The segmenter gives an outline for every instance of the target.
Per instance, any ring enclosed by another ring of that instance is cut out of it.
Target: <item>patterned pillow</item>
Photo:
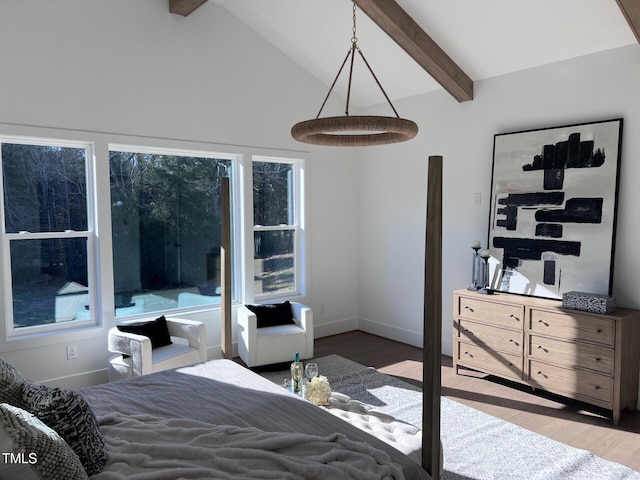
[[[22,392],[22,386],[26,379],[13,366],[1,359],[0,360],[0,403],[7,403],[23,409]]]
[[[85,399],[78,393],[74,391],[27,382],[23,388],[23,401],[26,409],[58,433],[77,454],[88,475],[98,474],[103,468],[107,459],[107,450],[96,418]]]
[[[3,453],[8,453],[0,458],[0,467],[3,473],[11,473],[10,478],[41,478],[49,480],[74,480],[89,479],[78,457],[62,438],[53,430],[31,414],[17,407],[2,402],[0,406],[0,431],[3,443]]]

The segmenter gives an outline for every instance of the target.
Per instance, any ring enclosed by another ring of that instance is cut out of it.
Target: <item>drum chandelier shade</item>
[[[415,137],[418,132],[418,126],[412,121],[400,118],[397,112],[357,44],[356,29],[356,6],[354,2],[353,7],[353,34],[350,48],[329,90],[315,119],[307,120],[295,124],[291,130],[292,137],[301,142],[318,145],[335,146],[370,146],[396,143],[406,141]],[[396,117],[384,116],[349,116],[349,105],[355,55],[356,50],[376,82],[394,113]],[[320,118],[323,109],[342,71],[348,60],[350,60],[350,68],[348,82],[345,115]]]

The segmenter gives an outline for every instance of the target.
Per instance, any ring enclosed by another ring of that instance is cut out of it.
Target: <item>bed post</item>
[[[221,343],[222,357],[226,359],[232,358],[231,327],[231,252],[230,197],[229,176],[222,176],[221,193],[221,299]]]
[[[427,208],[425,250],[425,272],[423,350],[423,391],[422,466],[435,480],[439,480],[441,473],[440,413],[441,407],[441,354],[442,332],[442,156],[429,156],[427,190]]]

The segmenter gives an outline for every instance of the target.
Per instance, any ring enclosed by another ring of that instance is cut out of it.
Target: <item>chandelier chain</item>
[[[299,122],[291,128],[292,136],[297,140],[302,142],[320,145],[355,146],[380,145],[405,141],[414,137],[418,132],[418,128],[415,122],[403,119],[399,115],[357,43],[356,16],[356,2],[353,0],[353,19],[351,45],[327,93],[315,119]],[[356,50],[394,113],[396,117],[368,116],[349,116],[349,108]],[[320,117],[325,106],[346,64],[350,59],[345,110],[345,115],[341,117]]]
[[[353,14],[352,21],[353,19],[352,35],[352,39],[351,39],[353,46],[353,48],[356,48],[357,43],[356,26],[356,5],[354,1],[353,3]]]

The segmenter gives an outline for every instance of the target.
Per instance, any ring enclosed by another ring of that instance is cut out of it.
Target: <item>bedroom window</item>
[[[300,294],[301,265],[303,240],[302,235],[302,212],[301,179],[302,173],[301,162],[288,159],[281,159],[266,157],[255,157],[252,163],[253,182],[254,248],[254,295],[258,298],[269,296]]]
[[[1,195],[3,235],[3,254],[5,291],[10,299],[5,305],[8,337],[85,325],[92,322],[77,317],[76,312],[90,302],[90,291],[95,284],[93,274],[93,222],[90,205],[91,193],[87,180],[93,156],[92,145],[87,143],[60,142],[33,138],[0,138],[2,178]]]
[[[137,147],[111,145],[109,154],[110,167],[115,316],[120,317],[149,312],[220,304],[220,261],[221,223],[220,200],[222,175],[232,175],[233,157],[202,152],[142,149]]]

